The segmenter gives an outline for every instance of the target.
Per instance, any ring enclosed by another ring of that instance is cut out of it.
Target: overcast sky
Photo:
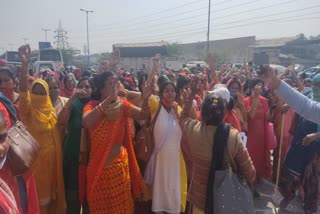
[[[52,1],[46,0],[0,0],[1,4],[0,11],[0,53],[11,48],[16,49],[24,42],[24,37],[31,44],[33,49],[37,48],[37,43],[45,38],[42,28],[50,28],[51,30],[48,34],[48,40],[54,42],[54,32],[58,27],[60,19],[63,29],[67,31],[68,41],[70,46],[83,51],[86,40],[86,20],[85,13],[81,12],[80,8],[94,11],[89,17],[90,45],[91,53],[100,53],[112,50],[112,44],[121,43],[146,42],[157,42],[162,40],[170,42],[178,42],[182,43],[202,41],[206,40],[208,5],[208,0],[96,0],[56,0]],[[320,22],[320,0],[212,0],[211,33],[210,38],[214,40],[247,36],[255,36],[259,39],[292,36],[302,33],[308,36],[320,34],[319,26]]]

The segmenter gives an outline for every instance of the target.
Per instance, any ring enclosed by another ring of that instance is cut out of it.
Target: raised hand
[[[192,100],[194,96],[200,92],[200,87],[201,83],[200,79],[196,76],[194,76],[191,81],[191,87],[190,85],[191,92],[189,98],[190,100],[192,97]]]
[[[21,64],[28,64],[31,54],[31,49],[29,44],[25,45],[22,46],[18,49],[21,62],[23,63]]]
[[[161,66],[160,61],[160,54],[156,54],[154,58],[153,59],[153,69],[151,70],[155,71],[158,71],[159,70]]]
[[[120,50],[118,49],[116,49],[112,52],[111,57],[111,62],[113,65],[117,65],[120,61]]]
[[[151,84],[153,83],[145,81],[143,83],[143,99],[148,99],[152,94],[152,88]]]
[[[73,98],[79,98],[84,97],[88,94],[87,93],[85,89],[77,89],[73,96]]]

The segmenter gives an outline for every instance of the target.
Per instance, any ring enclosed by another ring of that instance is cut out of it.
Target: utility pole
[[[59,21],[59,25],[58,30],[57,28],[54,32],[55,34],[54,38],[57,40],[53,43],[55,43],[58,49],[65,49],[66,46],[68,46],[68,42],[67,41],[68,37],[65,35],[67,35],[67,31],[66,31],[62,28],[61,21]]]
[[[45,32],[45,42],[47,42],[47,32],[51,30],[50,29],[42,28],[44,29],[40,29]]]
[[[210,27],[211,11],[211,0],[209,0],[208,16],[208,23],[207,38],[207,55],[209,54],[210,44],[209,45],[210,41]]]
[[[90,52],[89,37],[89,30],[88,17],[88,13],[92,13],[95,11],[83,10],[85,9],[81,9],[79,10],[86,13],[87,32],[87,57],[88,57],[87,61],[87,65],[88,69],[90,65]]]

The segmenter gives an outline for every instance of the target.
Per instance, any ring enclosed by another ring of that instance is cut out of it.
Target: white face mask
[[[182,100],[183,102],[184,98],[182,95],[183,94],[180,95],[180,100]]]

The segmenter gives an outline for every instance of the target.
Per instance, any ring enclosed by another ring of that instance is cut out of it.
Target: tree
[[[182,51],[178,43],[172,43],[166,46],[167,52],[168,55],[171,56],[178,56],[182,54]]]
[[[312,36],[312,34],[309,38],[309,40],[319,40],[320,38],[320,34],[316,36]]]
[[[71,47],[67,47],[69,48],[61,49],[62,56],[64,61],[64,64],[68,65],[72,65],[73,64],[73,60],[74,56],[78,55],[80,54],[80,50],[75,49]]]

